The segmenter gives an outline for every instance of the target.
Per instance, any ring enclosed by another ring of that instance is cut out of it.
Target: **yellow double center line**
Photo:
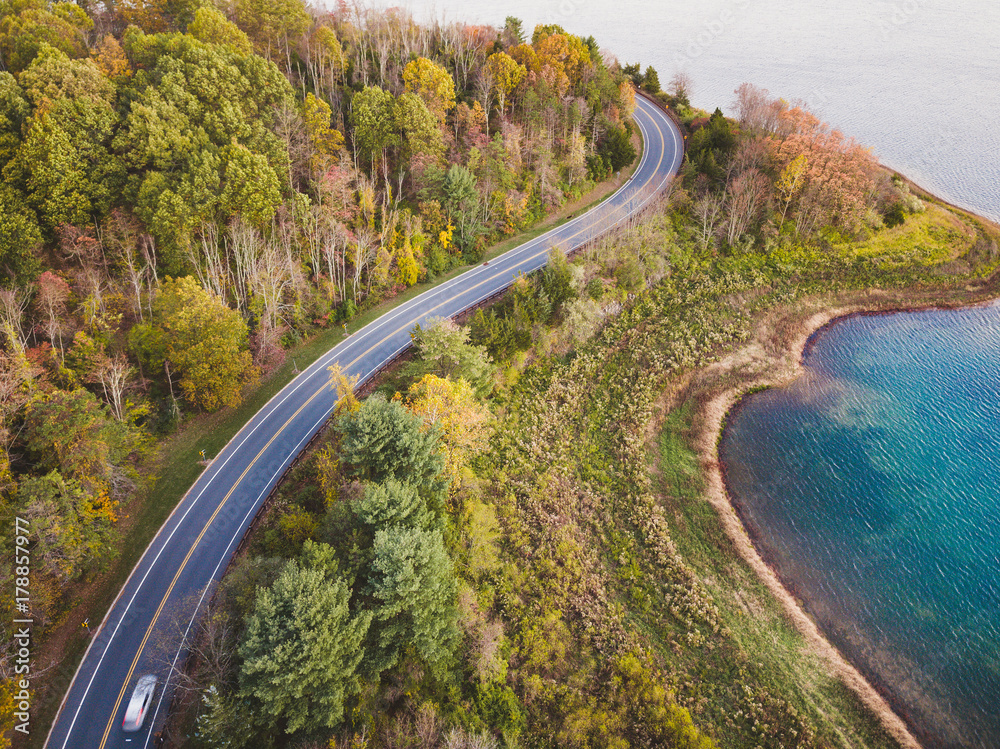
[[[210,526],[248,473],[289,424],[327,388],[325,383],[297,409],[293,415],[289,417],[247,466],[227,493],[205,525],[192,545],[173,578],[156,611],[146,631],[130,667],[106,726],[99,748],[104,749],[113,726],[120,705],[145,646],[149,639],[161,613],[184,569]],[[383,343],[411,326],[412,321],[408,321],[405,325],[398,327],[351,361],[344,369],[349,370],[362,359]],[[503,271],[488,277],[460,293],[464,294],[473,291],[501,276],[506,274],[510,271]],[[453,300],[445,299],[420,316],[425,317]],[[589,225],[565,239],[568,243],[590,229]],[[531,261],[549,251],[545,249],[520,261],[520,263]],[[663,150],[653,174],[658,173],[663,160]],[[654,118],[653,123],[664,142],[662,130]]]

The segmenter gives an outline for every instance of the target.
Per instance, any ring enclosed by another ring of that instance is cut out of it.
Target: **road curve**
[[[46,742],[47,749],[101,749],[154,746],[152,732],[163,723],[172,689],[158,689],[143,732],[124,735],[121,725],[128,699],[141,673],[160,673],[161,684],[170,671],[166,663],[179,660],[180,625],[189,629],[211,583],[220,577],[262,503],[290,464],[330,415],[335,401],[327,382],[327,367],[338,361],[348,374],[359,376],[361,383],[410,345],[409,331],[429,318],[453,316],[510,285],[519,273],[528,273],[543,266],[552,245],[569,251],[609,231],[662,192],[677,172],[683,155],[682,138],[676,126],[661,109],[639,96],[634,118],[643,135],[645,149],[635,173],[615,194],[590,211],[395,308],[353,334],[317,360],[276,395],[234,437],[188,491],[147,548],[95,634],[67,692]]]

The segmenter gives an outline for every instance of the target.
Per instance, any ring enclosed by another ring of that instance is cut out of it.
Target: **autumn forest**
[[[45,568],[53,584],[72,578],[109,553],[117,503],[135,485],[135,457],[187,410],[213,411],[240,402],[242,388],[282,361],[285,348],[316,329],[350,320],[360,308],[480,256],[486,246],[537,221],[551,209],[624,165],[635,155],[625,135],[632,93],[620,74],[606,67],[595,42],[540,28],[529,41],[514,21],[506,30],[507,46],[490,29],[462,26],[419,27],[403,15],[347,7],[322,16],[299,4],[240,3],[230,19],[213,7],[141,4],[102,7],[14,2],[0,9],[2,113],[0,117],[0,265],[4,270],[0,324],[4,335],[3,472],[6,492],[36,518],[50,517],[53,502],[64,509],[63,526],[46,529]]]

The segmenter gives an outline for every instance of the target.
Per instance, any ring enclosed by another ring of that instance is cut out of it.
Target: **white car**
[[[139,731],[142,727],[157,684],[157,677],[152,674],[147,674],[140,677],[131,696],[125,714],[122,727],[124,732],[131,733]]]

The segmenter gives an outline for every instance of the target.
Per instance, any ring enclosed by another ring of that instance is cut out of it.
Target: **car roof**
[[[123,721],[123,727],[126,731],[133,730],[138,730],[138,726],[144,721],[143,707],[155,688],[157,681],[156,674],[146,674],[139,678],[130,698]]]

